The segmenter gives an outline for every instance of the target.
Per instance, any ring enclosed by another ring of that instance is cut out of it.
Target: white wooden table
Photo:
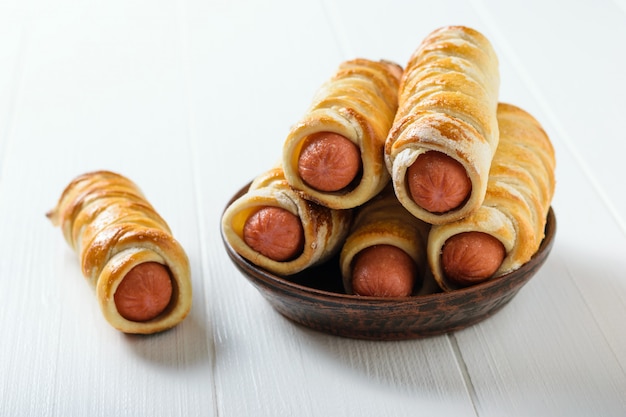
[[[626,416],[626,397],[626,14],[626,0],[402,1],[166,0],[24,0],[0,1],[0,416],[523,416]],[[492,42],[500,58],[501,99],[526,109],[541,122],[556,146],[558,189],[553,202],[559,225],[554,249],[545,266],[500,313],[468,329],[429,339],[395,342],[369,342],[334,337],[297,326],[280,316],[229,262],[219,236],[220,215],[231,194],[277,159],[288,128],[302,115],[317,87],[331,75],[340,61],[354,57],[385,58],[404,64],[426,33],[447,24],[463,24],[481,30]],[[195,301],[190,316],[174,330],[145,338],[120,334],[105,322],[74,254],[44,216],[73,176],[96,169],[115,170],[136,181],[170,225],[191,259]]]

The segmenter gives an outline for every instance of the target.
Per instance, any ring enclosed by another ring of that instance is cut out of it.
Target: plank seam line
[[[459,346],[459,344],[455,334],[452,332],[447,335],[451,346],[459,369],[463,378],[465,387],[466,387],[472,406],[475,415],[478,416],[479,414],[476,406],[478,399],[477,394],[468,369]]]
[[[191,175],[194,205],[196,209],[196,218],[199,231],[208,230],[202,215],[205,211],[201,201],[200,179],[198,153],[197,134],[195,114],[193,110],[192,90],[189,83],[191,78],[190,69],[189,32],[187,24],[189,15],[185,0],[178,0],[178,17],[180,28],[179,32],[180,40],[180,55],[182,71],[184,76],[183,85],[183,94],[185,102],[187,119],[186,123],[187,133],[187,142],[189,147]],[[207,355],[210,359],[212,399],[213,397],[213,416],[220,417],[220,412],[215,374],[216,364],[216,347],[214,331],[209,331],[207,338],[208,350]],[[196,233],[200,255],[200,264],[201,276],[209,276],[209,268],[207,257],[201,255],[207,253],[207,241],[202,238],[202,233]],[[210,322],[208,306],[205,312],[206,323]],[[206,297],[206,280],[203,280],[203,297]],[[205,299],[205,305],[210,305]]]
[[[516,69],[520,77],[536,100],[557,133],[561,138],[566,148],[581,169],[585,177],[590,183],[593,189],[621,230],[622,234],[626,235],[626,218],[622,218],[619,212],[608,196],[579,151],[574,146],[567,131],[557,118],[544,96],[533,81],[531,76],[525,68],[518,56],[498,27],[485,5],[483,0],[472,0],[471,2],[478,13],[490,29],[496,36],[498,41],[503,47],[504,53]],[[578,284],[568,267],[566,266],[567,273],[586,306],[616,361],[625,375],[626,371],[613,346],[608,339],[594,311],[589,304],[584,292]],[[614,2],[622,11],[626,12],[626,0],[614,0]]]
[[[334,7],[334,3],[325,0],[321,0],[321,4],[323,12],[326,16],[333,34],[338,44],[339,49],[344,57],[352,56],[352,49],[349,41],[343,30],[340,29],[341,25],[338,23],[339,21],[338,13]]]
[[[626,218],[622,218],[619,212],[594,174],[582,155],[574,145],[566,129],[554,113],[548,102],[537,86],[533,81],[531,76],[524,66],[512,47],[502,33],[482,0],[471,0],[471,4],[490,30],[495,36],[503,52],[517,70],[518,74],[539,105],[551,125],[556,133],[562,140],[566,148],[581,169],[584,175],[591,185],[593,189],[621,230],[622,234],[626,236]]]
[[[580,295],[583,302],[585,306],[597,327],[602,335],[603,338],[610,351],[621,370],[622,374],[626,375],[626,370],[620,359],[620,357],[614,348],[610,340],[608,339],[603,327],[597,317],[592,307],[585,296],[585,293],[579,285],[567,262],[564,262],[566,272],[569,278]]]

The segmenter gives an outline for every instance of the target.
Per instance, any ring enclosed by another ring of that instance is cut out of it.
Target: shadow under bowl
[[[251,263],[239,255],[222,235],[223,242],[227,253],[236,267],[256,288],[275,310],[293,322],[321,332],[349,338],[375,340],[401,340],[422,338],[446,333],[465,328],[486,319],[505,306],[535,274],[545,262],[552,248],[556,231],[556,219],[554,211],[550,208],[547,218],[544,238],[536,254],[517,270],[486,282],[454,291],[398,298],[369,297],[346,294],[343,288],[338,256],[324,263],[287,277],[274,274]],[[230,200],[229,205],[246,192],[247,185]]]

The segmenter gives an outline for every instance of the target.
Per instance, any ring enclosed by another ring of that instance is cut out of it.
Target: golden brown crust
[[[418,267],[419,275],[416,280],[421,284],[428,269],[426,258],[426,240],[430,226],[409,213],[398,201],[393,192],[393,188],[389,185],[378,195],[357,209],[351,230],[342,248],[340,256],[340,265],[344,286],[347,293],[352,293],[352,268],[354,259],[359,253],[367,248],[377,245],[390,245],[401,249],[411,257]],[[420,290],[421,286],[417,286],[416,290]]]
[[[447,238],[463,232],[476,231],[487,233],[499,239],[505,247],[506,255],[500,267],[493,276],[499,276],[515,270],[528,261],[537,250],[544,236],[544,231],[548,212],[555,189],[555,157],[553,147],[547,135],[539,123],[528,113],[512,105],[501,103],[498,107],[498,118],[500,133],[500,142],[492,163],[485,199],[480,209],[463,219],[446,225],[433,226],[429,235],[428,250],[429,263],[437,281],[444,290],[456,289],[456,286],[447,280],[442,270],[440,255]]]
[[[295,188],[303,192],[306,198],[333,209],[346,209],[359,206],[377,194],[389,181],[389,174],[386,169],[382,153],[385,140],[392,123],[397,107],[397,94],[402,67],[388,61],[372,61],[364,59],[355,59],[341,64],[335,74],[317,92],[309,109],[305,115],[291,130],[284,144],[282,162],[288,182]],[[309,136],[318,132],[332,132],[342,135],[354,143],[360,149],[363,171],[359,178],[358,183],[347,190],[335,192],[321,192],[310,187],[298,175],[298,159],[304,140]]]
[[[460,26],[442,27],[431,33],[413,54],[405,69],[399,92],[399,107],[385,145],[385,160],[399,200],[414,215],[432,224],[442,224],[465,216],[480,206],[484,197],[490,164],[498,142],[498,130],[496,112],[499,83],[498,61],[492,46],[484,36],[475,30]],[[439,151],[458,161],[465,169],[472,184],[472,190],[469,198],[461,207],[442,214],[431,213],[417,205],[410,197],[405,178],[407,169],[419,156],[428,151]]]
[[[285,276],[294,274],[314,265],[324,262],[337,253],[349,229],[352,216],[352,210],[334,210],[317,204],[302,197],[301,193],[291,188],[285,179],[282,167],[276,166],[258,177],[254,180],[245,194],[228,206],[222,217],[222,231],[225,238],[237,253],[254,264],[274,273]],[[280,262],[269,258],[256,251],[246,244],[243,233],[246,220],[259,209],[268,206],[283,208],[298,217],[302,223],[304,234],[304,250],[299,256],[292,260]]]
[[[167,224],[145,198],[139,188],[130,180],[118,174],[107,171],[97,171],[84,174],[74,179],[64,190],[55,208],[46,214],[54,225],[61,227],[65,239],[79,256],[83,274],[96,289],[96,295],[105,319],[113,326],[122,332],[149,334],[169,329],[183,320],[191,309],[192,291],[188,258],[180,244],[173,238]],[[145,322],[129,321],[119,314],[115,305],[114,294],[118,285],[133,267],[145,262],[157,262],[167,266],[171,274],[174,292],[169,307],[156,318]]]

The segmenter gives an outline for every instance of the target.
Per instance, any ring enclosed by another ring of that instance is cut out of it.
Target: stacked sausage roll
[[[383,189],[389,180],[383,157],[383,147],[397,108],[397,94],[402,68],[396,64],[388,61],[372,61],[364,59],[356,59],[342,63],[334,75],[318,91],[308,111],[290,132],[284,144],[282,160],[286,179],[292,187],[300,191],[309,199],[334,209],[350,209],[365,203]]]
[[[350,210],[334,210],[305,199],[286,182],[282,166],[277,166],[257,177],[251,184],[246,193],[229,205],[222,217],[222,233],[234,250],[249,261],[269,271],[282,275],[291,275],[327,260],[338,251],[348,231],[352,214]]]
[[[182,247],[172,236],[167,224],[148,202],[136,184],[121,175],[107,171],[98,171],[82,175],[74,179],[64,190],[55,208],[46,214],[53,224],[61,227],[65,240],[79,256],[83,274],[95,288],[98,302],[105,318],[112,326],[124,332],[148,334],[163,331],[176,325],[186,317],[191,308],[192,292],[188,258]]]
[[[414,53],[405,69],[399,95],[399,108],[385,146],[385,158],[399,200],[414,215],[432,224],[440,224],[462,218],[480,206],[485,194],[490,164],[498,142],[498,127],[496,117],[499,83],[498,61],[495,52],[487,39],[477,31],[464,27],[445,27],[432,32]]]
[[[342,248],[340,259],[340,265],[344,287],[347,292],[362,295],[386,297],[395,296],[408,296],[421,289],[427,270],[426,255],[426,243],[429,229],[429,225],[409,213],[398,201],[390,184],[378,195],[357,209],[351,231]]]
[[[429,235],[428,257],[435,279],[444,290],[450,290],[484,281],[492,277],[511,272],[527,262],[538,249],[543,238],[547,215],[555,188],[555,161],[554,150],[548,137],[538,122],[528,113],[514,106],[500,103],[497,113],[500,131],[500,142],[491,165],[486,195],[482,206],[464,218],[447,224],[433,226]]]

